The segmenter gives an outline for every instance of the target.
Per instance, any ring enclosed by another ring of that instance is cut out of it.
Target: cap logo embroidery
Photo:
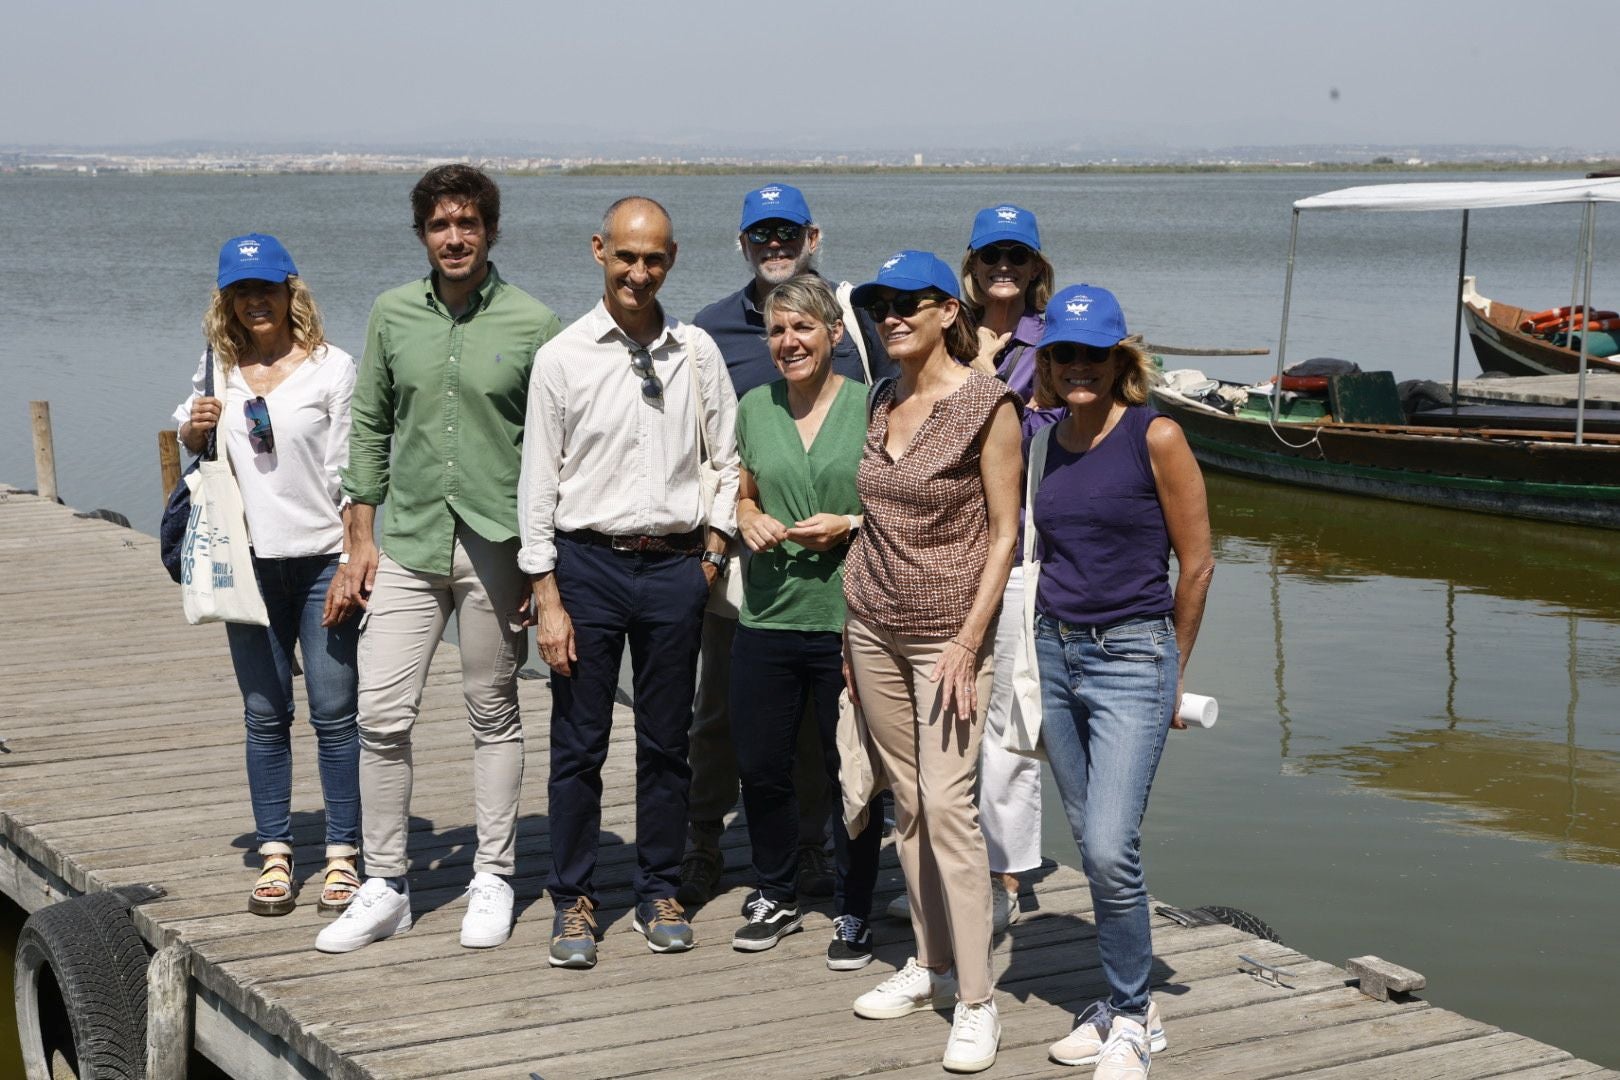
[[[882,265],[882,270],[890,270],[900,263],[904,259],[904,255],[896,255]]]
[[[1009,207],[998,208],[996,212],[999,219],[1005,221],[1013,221],[1017,220],[1018,214],[1017,210]]]
[[[241,257],[250,258],[256,257],[260,249],[260,245],[256,242],[251,241],[247,241],[240,244],[238,250]]]
[[[779,200],[781,196],[781,189],[773,188],[761,189],[760,196],[761,200],[765,202],[774,202]]]
[[[1066,310],[1071,314],[1077,316],[1083,315],[1087,313],[1089,309],[1089,301],[1072,300],[1066,304]]]

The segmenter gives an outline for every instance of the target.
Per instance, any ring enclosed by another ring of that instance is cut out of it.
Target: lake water
[[[1612,534],[1284,489],[1211,475],[1210,493],[1219,567],[1188,687],[1221,699],[1218,727],[1172,735],[1144,832],[1150,887],[1167,902],[1241,906],[1273,924],[1286,942],[1326,961],[1372,952],[1426,973],[1432,1001],[1620,1067],[1620,1034],[1609,1019],[1620,925],[1620,547]],[[371,298],[425,268],[409,226],[407,177],[103,177],[94,179],[0,176],[0,272],[6,332],[0,336],[0,480],[33,484],[26,401],[52,401],[60,492],[74,507],[118,509],[150,533],[162,507],[154,436],[185,389],[202,347],[199,325],[221,240],[247,230],[273,231],[290,246],[322,306],[332,341],[358,351]],[[841,176],[800,178],[826,233],[825,273],[862,281],[898,247],[930,248],[955,261],[974,210],[1007,199],[1036,211],[1061,283],[1085,280],[1117,291],[1133,328],[1159,344],[1276,347],[1291,200],[1336,187],[1398,178],[1299,173],[1137,176]],[[1314,215],[1303,217],[1289,356],[1337,355],[1405,377],[1450,378],[1458,214]],[[504,275],[572,319],[600,295],[587,240],[607,203],[633,190],[656,196],[672,209],[682,250],[662,296],[682,316],[741,284],[747,273],[731,243],[741,194],[770,176],[657,178],[516,178],[504,181],[505,217],[494,257]],[[1486,294],[1536,308],[1568,302],[1579,211],[1561,207],[1474,214],[1469,265]],[[1599,220],[1595,301],[1620,307],[1620,221],[1606,207]],[[1194,361],[1212,375],[1249,378],[1270,372],[1272,358]],[[1074,858],[1054,800],[1048,811],[1048,851]]]

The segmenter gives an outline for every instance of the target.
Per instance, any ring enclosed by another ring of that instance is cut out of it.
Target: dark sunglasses
[[[1004,262],[1014,266],[1022,266],[1029,262],[1034,253],[1027,247],[1021,244],[1003,244],[981,247],[976,253],[980,262],[986,266],[994,266]]]
[[[1108,360],[1112,354],[1112,349],[1071,342],[1061,342],[1050,346],[1045,350],[1050,362],[1062,365],[1072,364],[1077,362],[1102,363]]]
[[[793,243],[802,236],[804,227],[795,223],[782,222],[774,225],[759,224],[751,227],[743,232],[749,242],[755,245],[765,245],[773,237],[783,244]]]
[[[630,362],[633,369],[641,378],[641,391],[644,397],[652,401],[662,399],[662,384],[654,372],[653,363],[649,350],[642,347],[630,350]]]
[[[912,292],[898,294],[891,300],[877,299],[865,306],[866,311],[874,322],[883,322],[893,312],[897,317],[908,318],[916,314],[920,308],[941,303],[941,297]]]
[[[244,403],[244,413],[249,425],[248,437],[253,448],[257,453],[274,453],[275,445],[274,435],[267,404],[264,396],[258,396]]]

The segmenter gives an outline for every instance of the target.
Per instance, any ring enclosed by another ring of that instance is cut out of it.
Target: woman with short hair
[[[840,761],[836,742],[840,693],[845,689],[842,658],[844,560],[861,519],[855,479],[866,436],[866,386],[832,372],[832,353],[845,331],[840,304],[829,286],[816,275],[801,275],[774,287],[762,305],[770,356],[782,378],[747,392],[738,405],[737,438],[742,463],[738,509],[738,531],[752,555],[744,561],[744,596],[730,664],[734,741],[757,886],[744,903],[745,924],[733,936],[733,947],[747,952],[768,949],[803,923],[797,898],[798,804],[793,782],[799,728],[808,701],[819,730],[826,777],[837,791]],[[871,962],[870,910],[882,830],[867,827],[852,842],[840,814],[834,817],[834,934],[826,956],[829,969],[855,970]]]
[[[965,366],[977,353],[977,335],[951,268],[929,252],[902,251],[885,262],[874,280],[853,291],[853,303],[867,309],[901,375],[873,388],[870,426],[856,483],[866,515],[847,562],[844,590],[849,612],[844,641],[849,684],[895,799],[897,843],[906,878],[918,954],[898,973],[855,1001],[855,1013],[873,1019],[899,1017],[957,999],[943,1064],[952,1071],[975,1072],[993,1065],[1001,1031],[992,994],[990,874],[983,835],[978,828],[975,789],[991,670],[991,628],[1014,555],[1020,471],[1018,401],[1005,384]]]
[[[1140,827],[1167,731],[1175,725],[1184,672],[1198,632],[1214,567],[1204,482],[1181,428],[1147,404],[1155,375],[1151,359],[1127,338],[1124,314],[1111,291],[1080,284],[1060,291],[1049,304],[1038,356],[1038,379],[1067,406],[1065,419],[1034,436],[1030,459],[1040,464],[1031,511],[1042,550],[1034,632],[1042,699],[1039,734],[1090,884],[1099,952],[1110,994],[1082,1011],[1071,1034],[1049,1048],[1054,1061],[1070,1065],[1096,1063],[1097,1080],[1139,1080],[1147,1075],[1151,1053],[1167,1045],[1156,1005],[1150,1000],[1151,920],[1140,855]],[[1172,590],[1167,563],[1173,550],[1179,571]]]
[[[259,915],[285,915],[296,906],[291,822],[293,663],[295,645],[301,657],[325,805],[326,861],[318,907],[323,916],[340,914],[358,889],[359,804],[356,653],[358,612],[342,589],[343,535],[338,469],[346,463],[356,365],[352,355],[326,342],[318,309],[287,250],[273,235],[249,234],[228,240],[220,251],[216,288],[203,325],[210,348],[194,376],[192,394],[174,411],[181,441],[195,454],[216,438],[237,479],[251,541],[255,575],[271,622],[268,627],[226,623],[227,638],[244,707],[247,773],[261,867],[246,904]],[[211,361],[225,379],[210,396],[204,392]]]

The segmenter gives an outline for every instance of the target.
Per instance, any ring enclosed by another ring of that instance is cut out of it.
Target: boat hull
[[[1579,373],[1580,353],[1520,331],[1515,327],[1528,314],[1521,309],[1495,301],[1468,298],[1463,305],[1464,323],[1482,372],[1524,376]],[[1587,371],[1620,371],[1620,362],[1615,358],[1587,357]]]
[[[1279,424],[1280,439],[1265,421],[1231,416],[1190,401],[1161,388],[1154,393],[1154,406],[1180,423],[1199,462],[1225,472],[1318,489],[1484,513],[1615,529],[1620,528],[1620,445],[1576,445],[1528,439],[1483,439],[1460,435],[1417,434],[1365,425]]]

